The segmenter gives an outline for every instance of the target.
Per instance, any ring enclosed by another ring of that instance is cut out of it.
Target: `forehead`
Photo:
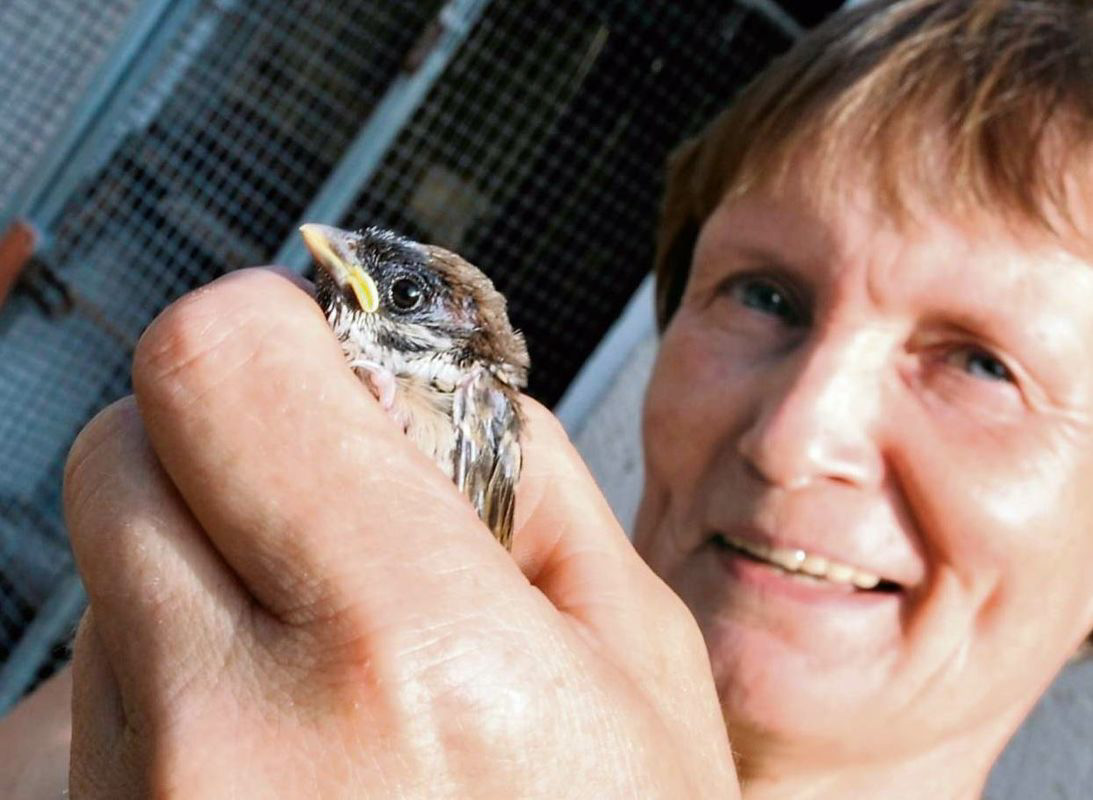
[[[785,148],[759,149],[753,157],[745,157],[743,169],[724,189],[722,202],[748,194],[785,197],[827,216],[872,216],[877,223],[895,228],[909,236],[942,220],[969,231],[1000,232],[1031,249],[1045,245],[1060,247],[1093,264],[1093,143],[1067,136],[1065,127],[1055,125],[1043,135],[1037,154],[1028,156],[1029,164],[1040,164],[1040,172],[1031,171],[1019,189],[982,169],[962,168],[940,124],[922,124],[918,139],[880,142],[850,128],[841,135],[821,134],[811,148],[808,141],[788,141]]]
[[[358,233],[356,247],[358,257],[365,261],[380,264],[398,264],[408,266],[420,266],[424,264],[424,254],[420,246],[416,243],[384,229],[370,228]]]
[[[783,243],[785,247],[852,250],[856,240],[871,239],[955,250],[1067,254],[1093,266],[1093,158],[1071,153],[1064,158],[1068,171],[1058,179],[1058,190],[1037,200],[1034,207],[1020,207],[1007,197],[992,197],[982,202],[966,187],[947,182],[943,158],[919,160],[917,166],[887,175],[870,153],[858,153],[856,164],[848,146],[842,154],[825,151],[834,163],[800,151],[760,181],[729,186],[710,217],[730,211],[740,219],[732,226],[741,232],[747,227],[770,228],[769,232],[792,231]]]

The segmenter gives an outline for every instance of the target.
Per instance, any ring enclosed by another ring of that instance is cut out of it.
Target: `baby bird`
[[[521,471],[519,390],[525,386],[529,360],[524,338],[509,323],[505,300],[483,273],[458,255],[436,246],[423,245],[376,226],[354,233],[319,224],[305,224],[299,231],[318,266],[317,298],[351,366],[415,444],[438,464],[470,501],[502,546],[511,549],[516,485]]]

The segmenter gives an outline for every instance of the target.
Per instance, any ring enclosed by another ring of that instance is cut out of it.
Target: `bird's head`
[[[449,358],[459,366],[486,365],[510,385],[521,388],[526,380],[528,357],[523,337],[510,326],[504,298],[481,271],[459,256],[439,247],[421,244],[374,226],[355,233],[320,224],[305,224],[300,230],[307,246],[320,268],[317,282],[318,298],[339,338],[363,337],[362,346],[396,353],[408,361],[432,358]]]

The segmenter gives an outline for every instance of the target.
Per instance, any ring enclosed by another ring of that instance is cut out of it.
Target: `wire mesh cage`
[[[105,61],[140,0],[104,0],[93,5],[75,3],[70,0],[12,0],[0,6],[0,120],[0,193],[7,195],[28,179],[48,143],[59,131],[95,76],[95,67]]]
[[[662,166],[670,148],[724,102],[792,38],[752,3],[615,0],[401,0],[397,2],[354,0],[114,0],[90,6],[66,0],[35,4],[21,0],[0,8],[0,83],[9,94],[0,95],[0,227],[25,218],[41,241],[0,310],[0,663],[0,710],[56,665],[82,600],[67,548],[59,504],[64,455],[79,429],[98,409],[128,392],[132,347],[146,323],[172,299],[228,270],[278,259],[302,270],[307,264],[292,237],[303,219],[357,226],[379,224],[458,250],[483,268],[509,297],[513,321],[526,333],[534,362],[531,393],[554,404],[649,269]],[[46,15],[58,34],[30,39]]]

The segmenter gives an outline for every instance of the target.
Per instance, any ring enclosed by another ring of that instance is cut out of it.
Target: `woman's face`
[[[1031,233],[1021,236],[988,219],[965,225],[939,215],[922,215],[913,226],[898,228],[857,191],[837,210],[810,203],[804,174],[799,188],[723,203],[702,229],[686,294],[664,337],[644,409],[647,485],[637,525],[637,546],[651,565],[691,607],[706,637],[723,708],[736,744],[757,736],[811,753],[822,745],[825,759],[916,748],[978,729],[999,746],[1093,624],[1093,265]]]

